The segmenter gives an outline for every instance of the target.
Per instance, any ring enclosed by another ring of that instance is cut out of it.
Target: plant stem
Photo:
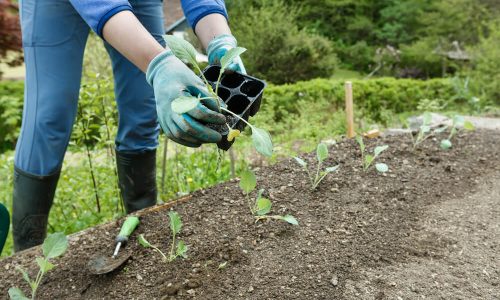
[[[256,222],[258,222],[260,220],[266,219],[270,219],[283,220],[283,216],[277,215],[266,215],[262,216],[255,216]]]
[[[238,115],[227,109],[223,107],[221,107],[221,111],[222,110],[229,113],[230,114],[236,117],[242,121],[246,124],[251,128],[253,129],[253,125],[252,125]]]
[[[248,193],[245,194],[246,196],[247,203],[248,205],[252,215],[256,214],[255,213],[252,207],[251,200]]]
[[[167,160],[168,142],[168,138],[165,138],[164,143],[163,155],[162,160],[162,164],[161,183],[161,188],[162,196],[165,192],[165,183],[166,165]]]
[[[157,247],[152,245],[150,246],[155,250],[160,253],[165,261],[169,261],[168,260],[167,256]]]
[[[174,252],[175,246],[175,239],[176,235],[174,231],[173,233],[172,244],[171,248],[169,261],[173,261],[175,258]]]
[[[318,184],[319,182],[318,181],[319,177],[320,169],[322,163],[320,162],[318,162],[317,170],[313,185],[313,189],[315,189],[315,188]]]

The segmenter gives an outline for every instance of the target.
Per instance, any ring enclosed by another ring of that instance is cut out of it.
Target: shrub
[[[240,46],[247,48],[249,53],[244,60],[248,73],[277,84],[287,83],[319,77],[328,77],[332,75],[337,62],[332,43],[326,38],[299,29],[296,23],[297,9],[293,7],[288,7],[284,1],[270,1],[262,0],[252,6],[247,3],[233,1],[228,3],[228,9],[232,20],[238,20],[231,23],[231,29],[239,42]]]
[[[489,102],[493,102],[500,105],[500,47],[499,49],[500,41],[500,21],[490,27],[490,35],[486,38],[482,39],[478,46],[474,50],[474,69],[472,73],[474,88],[476,92],[486,98]]]
[[[17,3],[13,3],[9,0],[0,1],[0,63],[4,62],[11,66],[21,65],[23,59],[22,52],[21,31],[18,13],[19,9]],[[2,74],[0,69],[0,79]]]
[[[385,122],[383,110],[389,110],[395,113],[416,110],[421,99],[452,99],[455,93],[451,79],[434,79],[425,81],[408,79],[381,78],[369,80],[353,80],[355,104],[367,117],[379,122]],[[294,114],[301,114],[304,105],[315,106],[316,112],[326,112],[344,110],[344,82],[339,80],[316,79],[314,80],[279,86],[270,86],[265,93],[265,102],[259,114],[266,114],[270,121],[279,122],[285,118],[289,118]],[[452,106],[453,102],[447,106]]]
[[[0,145],[0,150],[2,151],[13,148],[18,137],[21,123],[23,101],[24,87],[24,81],[6,81],[4,82],[0,82],[0,141],[4,141]]]

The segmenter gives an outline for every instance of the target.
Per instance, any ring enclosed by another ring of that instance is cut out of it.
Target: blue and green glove
[[[154,58],[150,63],[147,70],[146,78],[149,83],[153,87],[156,100],[156,104],[159,123],[167,136],[172,140],[180,144],[191,147],[198,147],[204,143],[215,143],[220,141],[222,137],[218,132],[207,127],[202,124],[226,124],[225,116],[218,112],[216,100],[212,99],[201,100],[197,107],[186,113],[180,115],[172,111],[171,103],[178,97],[183,96],[208,97],[210,95],[202,80],[198,77],[180,60],[170,51],[165,51]]]
[[[208,61],[210,65],[220,65],[220,60],[225,54],[228,50],[237,47],[237,42],[234,36],[227,34],[216,36],[209,44],[207,48],[208,57]],[[240,57],[238,57],[232,61],[234,62],[228,66],[227,70],[239,72],[246,75],[246,70]]]

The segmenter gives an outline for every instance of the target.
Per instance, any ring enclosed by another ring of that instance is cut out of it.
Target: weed
[[[318,162],[316,172],[314,176],[308,169],[308,164],[302,159],[298,157],[293,157],[299,165],[303,167],[307,174],[310,180],[311,184],[312,190],[315,190],[319,184],[328,174],[333,172],[337,170],[339,166],[328,167],[321,171],[321,167],[323,162],[328,158],[328,150],[326,145],[322,143],[319,143],[316,150],[317,158]]]
[[[37,290],[42,280],[44,275],[55,267],[49,260],[60,256],[65,253],[68,247],[68,241],[66,236],[62,233],[58,232],[49,235],[44,241],[42,247],[43,253],[43,257],[36,257],[36,261],[39,267],[38,273],[35,279],[33,281],[29,276],[29,274],[25,270],[18,266],[17,269],[21,272],[24,279],[29,285],[31,288],[31,299],[35,299]],[[8,293],[11,299],[16,300],[21,300],[30,299],[25,296],[22,290],[16,287],[14,287],[9,289]]]
[[[176,99],[172,103],[172,110],[179,114],[185,113],[195,108],[201,100],[213,99],[217,101],[219,111],[223,111],[239,119],[251,128],[253,144],[257,151],[263,155],[268,157],[272,156],[273,148],[271,137],[267,131],[251,124],[247,121],[231,111],[222,105],[217,93],[219,88],[220,80],[226,69],[234,59],[247,50],[244,48],[238,47],[230,49],[226,53],[221,59],[221,67],[215,87],[215,91],[205,77],[196,60],[196,50],[189,42],[171,35],[166,35],[165,39],[169,47],[178,58],[192,65],[197,70],[204,81],[207,88],[212,95],[208,97],[204,97],[182,96]],[[228,141],[231,141],[240,134],[239,130],[232,129],[227,123],[226,125],[229,131]]]
[[[388,145],[378,146],[374,148],[373,154],[367,154],[365,153],[366,147],[363,141],[363,139],[360,135],[356,135],[356,142],[359,144],[362,156],[363,166],[363,170],[366,171],[380,154],[387,149],[388,149]],[[389,168],[388,167],[385,163],[376,163],[375,167],[376,169],[379,173],[383,173],[387,172]]]
[[[272,203],[270,200],[262,196],[264,189],[259,190],[254,204],[250,197],[250,193],[256,188],[256,176],[252,171],[248,170],[242,173],[240,183],[239,185],[245,194],[248,206],[251,212],[254,216],[257,221],[264,219],[273,219],[282,220],[287,222],[293,225],[298,225],[298,221],[291,215],[287,215],[283,216],[279,215],[268,215],[271,211]]]

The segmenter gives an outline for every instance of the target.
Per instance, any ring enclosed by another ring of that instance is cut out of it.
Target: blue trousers
[[[54,174],[60,170],[76,116],[81,77],[84,50],[89,33],[89,27],[73,7],[68,0],[20,0],[22,33],[26,70],[25,94],[22,127],[16,147],[15,166],[25,172],[41,176]],[[115,142],[117,151],[126,152],[142,152],[155,149],[159,132],[153,90],[146,81],[145,74],[109,45],[104,43],[111,60],[114,74],[115,92],[119,116],[118,131]],[[164,24],[161,0],[131,0],[130,2],[138,19],[153,36],[163,45]]]

